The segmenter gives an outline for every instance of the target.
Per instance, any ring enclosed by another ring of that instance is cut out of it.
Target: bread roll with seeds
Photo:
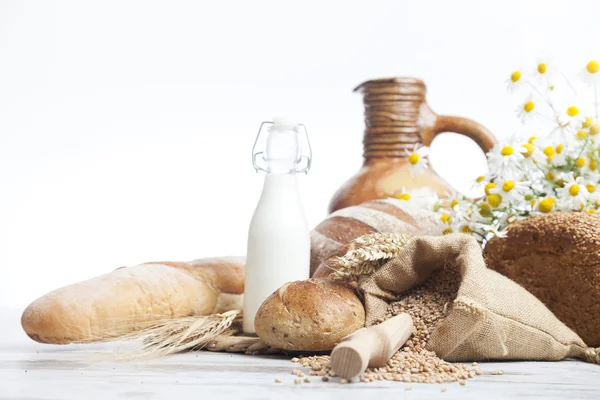
[[[256,333],[263,342],[270,346],[286,350],[307,351],[323,351],[330,350],[346,336],[363,327],[365,320],[365,313],[363,305],[354,291],[343,284],[324,279],[308,279],[310,280],[287,283],[266,299],[259,309],[255,317],[255,325]]]
[[[189,262],[160,262],[143,264],[131,267],[123,267],[95,278],[58,289],[34,301],[24,312],[21,320],[23,328],[29,337],[39,342],[57,344],[92,342],[111,339],[139,330],[158,320],[193,315],[205,315],[235,309],[241,309],[244,283],[244,259],[240,257],[223,257],[202,259]]]
[[[485,247],[485,256],[488,267],[497,271],[520,284],[537,297],[564,323],[578,334],[588,346],[600,346],[600,217],[583,213],[557,213],[529,218],[513,224],[509,229],[506,238],[492,238]]]
[[[326,276],[326,271],[322,270],[318,275],[314,275],[322,261],[333,255],[343,255],[345,251],[345,245],[354,239],[363,235],[374,232],[387,233],[397,233],[431,235],[437,234],[439,230],[437,216],[431,211],[405,200],[389,198],[384,200],[377,200],[339,210],[331,214],[322,222],[311,231],[311,276]]]

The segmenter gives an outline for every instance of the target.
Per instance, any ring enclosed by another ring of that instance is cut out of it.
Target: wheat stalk
[[[358,238],[351,242],[349,251],[342,256],[333,256],[326,260],[325,264],[335,271],[332,275],[333,279],[356,280],[361,276],[370,275],[380,268],[382,261],[388,260],[396,256],[401,253],[404,246],[411,238],[409,235],[390,233],[372,233]]]
[[[166,355],[188,350],[200,349],[219,336],[227,336],[237,333],[240,329],[232,326],[233,322],[241,316],[241,310],[232,310],[224,313],[205,316],[192,316],[161,320],[146,328],[121,337],[120,340],[141,342],[141,346],[128,353],[125,357],[129,359],[140,358],[148,358]]]

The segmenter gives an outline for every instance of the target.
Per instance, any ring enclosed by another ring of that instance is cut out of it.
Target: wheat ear
[[[392,258],[401,253],[404,246],[412,237],[408,235],[391,233],[372,233],[358,238],[351,242],[349,251],[344,255],[340,257],[337,256],[331,257],[326,261],[326,265],[335,270],[333,274],[333,278],[348,280],[356,280],[359,276],[369,275],[376,271],[381,266],[381,262]]]
[[[161,320],[148,327],[120,338],[120,340],[141,342],[141,346],[128,353],[126,358],[148,358],[167,355],[187,350],[200,349],[219,336],[236,334],[240,329],[232,326],[233,322],[242,315],[240,310],[233,310],[224,313],[205,316],[192,316]]]

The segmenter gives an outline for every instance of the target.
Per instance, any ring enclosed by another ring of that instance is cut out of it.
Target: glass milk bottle
[[[310,237],[308,225],[300,199],[297,180],[297,173],[307,173],[310,167],[312,155],[306,129],[304,125],[276,117],[272,122],[262,122],[253,149],[253,164],[255,169],[266,172],[262,194],[255,211],[249,229],[245,274],[245,286],[243,316],[243,330],[247,333],[255,333],[254,320],[256,312],[265,299],[287,282],[309,279],[310,262]]]

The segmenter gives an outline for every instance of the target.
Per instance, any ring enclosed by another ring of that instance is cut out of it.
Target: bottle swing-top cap
[[[266,121],[261,124],[253,147],[252,154],[253,166],[257,172],[260,170],[270,173],[307,173],[311,167],[312,153],[306,128],[304,125],[288,119],[282,118],[274,118],[273,121]],[[268,135],[263,134],[266,131]]]

